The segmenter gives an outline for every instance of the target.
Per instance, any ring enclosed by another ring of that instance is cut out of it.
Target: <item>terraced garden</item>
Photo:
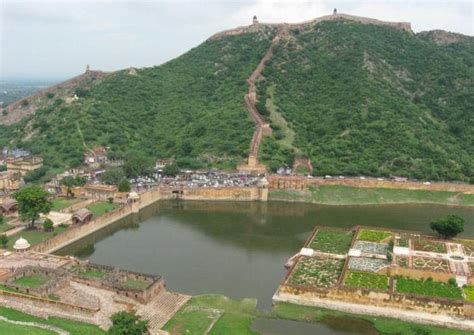
[[[308,257],[301,257],[289,279],[289,283],[297,285],[312,286],[322,288],[328,288],[333,286],[336,284],[344,266],[345,260],[341,260],[328,258]]]
[[[374,273],[364,272],[358,272],[350,271],[346,277],[344,284],[347,286],[354,287],[371,289],[384,290],[388,289],[389,285],[389,276]]]
[[[439,260],[431,258],[415,257],[413,257],[413,268],[428,271],[433,271],[437,272],[450,273],[448,261],[444,260]]]
[[[316,235],[309,245],[309,247],[315,250],[328,253],[341,254],[346,254],[350,247],[352,241],[353,235],[353,231],[341,231],[325,229],[319,229]]]
[[[421,238],[416,238],[418,239],[412,239],[413,246],[414,250],[424,251],[428,252],[445,253],[447,252],[447,249],[445,243],[441,242],[434,241]]]
[[[428,279],[424,280],[418,280],[401,277],[397,277],[396,282],[396,291],[400,293],[415,294],[427,296],[438,297],[442,297],[452,299],[461,299],[463,298],[461,289],[454,284],[447,283],[443,282],[439,282]]]
[[[474,256],[474,243],[472,242],[467,241],[463,240],[458,240],[454,242],[460,243],[464,246],[463,247],[465,255],[470,256]]]
[[[393,233],[385,231],[372,230],[362,229],[359,233],[357,238],[361,241],[380,242],[384,241],[391,237]]]

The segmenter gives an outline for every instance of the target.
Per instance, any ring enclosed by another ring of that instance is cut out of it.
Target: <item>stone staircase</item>
[[[163,334],[163,332],[159,329],[164,326],[185,303],[191,298],[190,296],[171,292],[163,292],[151,300],[148,304],[138,306],[137,312],[144,320],[148,320],[149,324],[149,329],[151,334]]]

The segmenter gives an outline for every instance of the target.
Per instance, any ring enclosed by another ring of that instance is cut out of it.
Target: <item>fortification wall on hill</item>
[[[236,28],[223,31],[215,34],[209,38],[210,40],[222,38],[224,36],[229,36],[242,34],[255,32],[265,27],[279,28],[283,26],[293,29],[303,28],[327,21],[331,21],[344,20],[356,22],[364,24],[369,24],[381,26],[386,26],[405,31],[411,32],[411,23],[407,22],[393,22],[383,21],[375,19],[344,14],[333,14],[298,23],[259,23],[246,26],[241,26]]]

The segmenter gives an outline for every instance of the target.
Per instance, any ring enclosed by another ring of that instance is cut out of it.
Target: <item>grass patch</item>
[[[61,297],[59,295],[52,293],[48,295],[48,299],[56,301],[60,301],[61,299]]]
[[[58,333],[44,329],[43,329],[36,327],[12,324],[5,321],[0,320],[0,334],[11,335],[55,335]]]
[[[309,246],[314,249],[323,252],[339,254],[345,254],[349,250],[351,242],[352,242],[353,234],[351,231],[335,231],[324,229],[319,229],[315,237],[311,242]]]
[[[91,278],[102,278],[104,277],[106,273],[102,271],[96,270],[88,270],[81,272],[80,275],[83,276]]]
[[[389,189],[379,188],[362,188],[334,185],[324,185],[317,187],[310,187],[311,196],[308,200],[316,203],[327,204],[337,204],[341,205],[360,204],[397,204],[416,203],[439,204],[444,204],[468,206],[474,206],[474,195],[470,195],[454,192],[442,192],[419,190]]]
[[[31,322],[36,322],[44,324],[51,325],[58,327],[67,331],[72,335],[104,335],[107,333],[98,327],[98,326],[81,322],[51,316],[46,319],[41,318],[30,315],[16,310],[0,306],[0,315],[1,315],[11,320]],[[34,334],[36,333],[30,332],[19,332],[18,334]],[[14,332],[8,332],[4,334],[15,334]],[[16,327],[12,329],[20,329],[15,326]],[[44,334],[50,334],[49,332]],[[0,334],[3,334],[1,331]]]
[[[452,285],[448,283],[434,281],[432,280],[417,280],[408,278],[398,277],[396,280],[396,291],[402,293],[415,294],[427,296],[437,297],[441,297],[453,299],[462,299],[462,292],[460,288],[455,285]]]
[[[128,278],[126,281],[121,283],[123,287],[139,290],[143,290],[149,287],[150,285],[150,283],[142,280],[132,279]]]
[[[378,274],[374,273],[364,272],[357,272],[351,271],[347,276],[344,283],[347,286],[363,288],[385,290],[389,288],[388,280],[389,278],[385,275]]]
[[[465,335],[463,331],[438,327],[422,325],[400,321],[396,319],[358,315],[346,313],[314,307],[297,305],[289,303],[279,302],[274,307],[272,314],[273,317],[283,319],[298,321],[331,323],[338,322],[335,324],[346,324],[350,322],[351,329],[357,329],[364,333],[373,333],[374,329],[383,335],[396,335],[400,334],[407,335]]]
[[[95,218],[100,216],[106,213],[114,210],[120,207],[120,205],[116,203],[102,202],[95,202],[95,203],[88,205],[86,208],[91,211],[93,215]]]
[[[465,297],[467,301],[474,301],[474,286],[465,286],[464,289]]]
[[[59,226],[54,228],[54,232],[46,232],[41,229],[24,230],[14,235],[9,237],[9,240],[7,246],[7,250],[13,250],[13,246],[17,239],[21,237],[25,238],[31,245],[35,245],[39,243],[43,242],[65,231],[68,228]]]
[[[59,211],[68,207],[69,207],[74,204],[79,202],[81,200],[77,199],[72,199],[60,198],[56,198],[51,201],[52,203],[52,211]]]
[[[29,276],[24,276],[15,280],[14,284],[21,286],[27,287],[34,288],[40,287],[47,283],[50,279],[50,277],[43,275],[33,275]]]
[[[392,232],[382,231],[372,230],[362,229],[359,233],[358,237],[357,238],[358,240],[374,242],[381,242],[392,236]]]
[[[220,317],[209,333],[214,335],[223,334],[235,334],[252,335],[257,334],[251,330],[251,325],[257,314],[255,299],[234,300],[221,295],[204,295],[192,297],[185,306],[183,306],[167,324],[162,328],[172,334],[203,334],[214,318]]]
[[[345,260],[332,259],[328,258],[306,257],[300,258],[289,279],[289,284],[312,286],[326,288],[334,286],[337,282],[344,266]]]

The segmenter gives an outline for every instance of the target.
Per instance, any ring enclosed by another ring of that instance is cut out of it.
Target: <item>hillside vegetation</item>
[[[260,81],[258,87],[261,111],[264,100],[267,108],[262,111],[269,116],[275,130],[273,138],[267,141],[262,149],[262,158],[276,167],[282,161],[291,161],[294,152],[309,155],[318,174],[373,175],[403,175],[421,179],[444,180],[467,180],[474,175],[474,45],[472,37],[457,43],[437,46],[427,33],[420,37],[411,33],[386,27],[338,21],[327,22],[305,29],[291,30],[289,38],[277,47],[263,74],[265,79]],[[296,134],[292,143],[288,144],[287,131],[270,116],[278,112],[287,122],[287,127]]]
[[[258,99],[257,108],[272,125],[273,135],[265,139],[260,149],[260,159],[274,170],[283,164],[291,165],[295,156],[307,156],[311,158],[315,174],[388,176],[399,175],[428,180],[474,180],[474,38],[437,31],[417,34],[388,27],[344,21],[331,21],[289,30],[276,47],[257,83]],[[43,156],[48,168],[59,169],[80,164],[87,149],[99,145],[109,146],[113,157],[126,156],[131,150],[154,158],[176,156],[181,167],[235,167],[248,153],[250,140],[255,126],[243,106],[243,98],[248,88],[245,80],[253,71],[269,47],[277,29],[263,26],[254,32],[208,40],[180,57],[158,67],[139,69],[135,75],[125,70],[111,74],[95,85],[75,88],[80,100],[69,105],[60,98],[13,126],[0,126],[0,145],[9,144],[24,147]]]
[[[265,29],[256,33],[225,37],[221,39],[207,41],[183,55],[161,66],[137,70],[136,76],[125,70],[110,75],[97,84],[89,88],[79,87],[75,90],[80,99],[70,105],[59,99],[46,108],[38,110],[35,115],[25,118],[18,124],[0,129],[0,145],[8,144],[11,139],[17,145],[42,155],[49,168],[62,168],[81,164],[86,149],[99,145],[110,146],[112,157],[124,156],[131,150],[140,152],[154,158],[176,156],[182,166],[199,167],[209,165],[229,164],[234,165],[247,155],[254,125],[243,105],[243,97],[248,88],[245,80],[258,64],[269,46],[274,33],[272,29]]]

